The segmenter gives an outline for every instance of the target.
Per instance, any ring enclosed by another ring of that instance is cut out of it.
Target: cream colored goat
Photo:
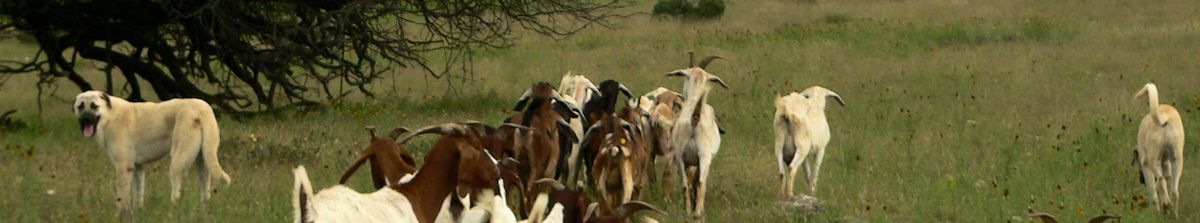
[[[825,114],[826,98],[834,98],[841,106],[845,105],[840,95],[821,86],[813,86],[799,93],[794,92],[786,96],[778,97],[775,102],[776,110],[774,123],[775,137],[775,150],[778,160],[781,183],[781,195],[793,196],[793,190],[795,175],[801,164],[804,165],[805,174],[808,178],[810,193],[815,193],[820,169],[822,163],[825,150],[831,138],[829,127]]]
[[[1183,165],[1185,138],[1181,116],[1174,106],[1159,104],[1157,86],[1152,83],[1148,83],[1135,95],[1135,99],[1148,98],[1149,112],[1141,121],[1138,133],[1138,142],[1136,151],[1138,155],[1138,162],[1144,179],[1158,210],[1169,206],[1177,218],[1179,207],[1179,184]],[[1161,192],[1163,196],[1159,196]]]
[[[672,145],[680,150],[675,159],[679,165],[681,174],[684,178],[685,194],[688,211],[694,221],[701,221],[704,205],[704,199],[706,192],[706,183],[712,161],[720,148],[721,140],[714,110],[707,102],[709,92],[712,88],[712,83],[724,88],[729,88],[727,84],[719,77],[710,73],[705,70],[708,63],[721,57],[715,56],[710,56],[705,58],[696,66],[673,71],[668,76],[684,77],[683,94],[685,99],[680,114],[681,119],[677,120],[672,128],[673,136]]]
[[[583,75],[579,74],[574,74],[568,71],[561,79],[560,84],[558,88],[561,94],[566,98],[573,98],[577,106],[581,107],[592,98],[600,95],[599,90],[595,84]]]
[[[323,190],[310,198],[294,197],[293,207],[296,211],[294,217],[298,223],[303,219],[335,219],[346,222],[418,222],[416,215],[409,200],[398,191],[387,188],[382,189],[370,194],[362,194],[342,185],[338,185]],[[299,194],[303,196],[313,195],[311,183],[304,167],[300,166],[294,169],[295,179],[293,194]],[[312,208],[302,208],[307,205]]]

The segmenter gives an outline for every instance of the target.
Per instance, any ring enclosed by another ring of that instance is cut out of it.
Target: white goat
[[[558,88],[560,92],[565,97],[574,99],[578,106],[582,107],[584,104],[592,98],[600,95],[600,91],[595,84],[583,75],[573,73],[568,71],[561,79],[560,84]]]
[[[563,101],[577,107],[581,107],[592,98],[601,95],[599,90],[596,85],[583,75],[575,74],[569,72],[562,77],[559,88],[561,91]],[[564,180],[574,188],[580,175],[582,162],[579,160],[580,152],[580,142],[573,142],[566,158],[567,169],[567,173]],[[583,122],[584,114],[577,118],[571,118],[569,122],[571,128],[575,135],[583,135],[584,131]]]
[[[1136,151],[1138,155],[1137,160],[1142,172],[1144,182],[1150,190],[1152,199],[1156,202],[1156,209],[1170,206],[1176,217],[1178,216],[1179,204],[1179,184],[1183,165],[1185,138],[1181,116],[1173,106],[1159,104],[1157,87],[1152,83],[1147,83],[1135,96],[1135,100],[1147,96],[1150,111],[1141,121],[1138,133],[1138,142]],[[1159,197],[1160,192],[1164,195]]]
[[[311,183],[304,167],[300,166],[294,169],[295,179],[293,194],[300,194],[293,201],[293,207],[296,211],[294,218],[298,223],[303,219],[328,219],[340,222],[418,222],[417,218],[408,199],[396,190],[385,188],[369,194],[362,194],[342,185],[338,185],[323,190],[310,198],[303,197],[313,195]],[[301,208],[306,205],[312,208]]]
[[[685,77],[683,91],[685,100],[680,115],[681,119],[676,121],[672,129],[674,134],[672,144],[681,151],[675,158],[680,168],[681,175],[684,179],[685,193],[687,208],[693,220],[699,221],[702,217],[707,178],[712,160],[719,151],[721,140],[714,110],[711,106],[707,104],[708,94],[712,87],[711,83],[719,84],[720,87],[729,88],[721,78],[706,71],[705,67],[713,60],[721,58],[717,56],[710,56],[705,58],[696,66],[670,72],[667,76]]]
[[[831,138],[829,127],[825,114],[826,98],[833,97],[840,105],[845,106],[844,100],[838,94],[820,86],[813,86],[800,93],[792,93],[786,96],[778,97],[775,101],[776,110],[774,124],[775,138],[775,150],[778,160],[781,183],[781,195],[792,197],[795,175],[801,164],[804,165],[805,174],[808,178],[810,193],[815,193],[820,169],[825,150]]]

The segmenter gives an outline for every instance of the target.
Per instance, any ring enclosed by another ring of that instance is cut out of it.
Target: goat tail
[[[313,221],[311,212],[312,210],[311,198],[313,197],[313,192],[311,182],[304,166],[300,165],[293,170],[294,174],[294,189],[293,193],[294,197],[293,199],[294,217],[296,223],[307,223]]]
[[[1156,123],[1160,125],[1165,125],[1168,121],[1169,117],[1161,112],[1159,112],[1159,102],[1158,91],[1156,85],[1152,83],[1147,83],[1144,87],[1135,94],[1135,99],[1139,99],[1144,97],[1148,98],[1148,105],[1151,114]]]

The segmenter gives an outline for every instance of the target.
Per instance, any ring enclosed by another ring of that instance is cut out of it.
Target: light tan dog
[[[216,177],[230,184],[231,178],[221,167],[218,160],[219,130],[212,108],[205,101],[197,99],[174,99],[158,103],[150,102],[133,103],[100,91],[88,91],[78,94],[72,108],[81,125],[83,135],[94,139],[103,151],[108,154],[116,169],[117,204],[123,218],[130,218],[134,207],[143,206],[145,172],[144,165],[168,155],[171,161],[169,169],[172,192],[171,197],[173,202],[178,200],[185,171],[195,165],[199,177],[201,201],[207,201],[212,177]]]
[[[1135,96],[1137,100],[1147,96],[1150,112],[1141,120],[1138,136],[1137,152],[1138,156],[1137,160],[1142,172],[1144,182],[1150,190],[1151,197],[1157,204],[1156,208],[1170,207],[1178,217],[1179,187],[1180,178],[1182,171],[1185,136],[1181,118],[1176,108],[1170,105],[1159,105],[1157,86],[1152,83],[1147,83]],[[1160,192],[1163,196],[1159,197]]]

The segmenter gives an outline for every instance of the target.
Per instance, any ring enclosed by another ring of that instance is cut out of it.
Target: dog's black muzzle
[[[100,118],[100,116],[93,113],[84,113],[79,116],[78,119],[80,123],[81,127],[94,126],[99,122]]]

